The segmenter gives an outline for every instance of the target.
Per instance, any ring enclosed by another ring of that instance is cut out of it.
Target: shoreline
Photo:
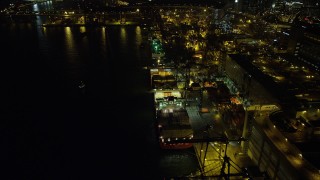
[[[99,27],[102,26],[123,26],[138,25],[141,23],[137,22],[129,22],[122,24],[119,22],[111,22],[109,23],[90,24],[43,24],[39,26],[48,27],[79,27],[86,26],[84,27],[93,26]]]

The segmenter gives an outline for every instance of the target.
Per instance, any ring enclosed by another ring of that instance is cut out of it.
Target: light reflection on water
[[[64,28],[65,32],[65,36],[66,52],[68,52],[67,56],[68,54],[67,61],[68,59],[69,63],[71,63],[75,62],[78,58],[79,60],[78,54],[79,56],[78,49],[77,47],[76,49],[75,43],[73,37],[73,33],[72,35],[71,29],[70,27],[66,27]]]
[[[121,26],[121,33],[120,37],[121,43],[122,46],[126,46],[127,38],[126,28],[123,26]]]

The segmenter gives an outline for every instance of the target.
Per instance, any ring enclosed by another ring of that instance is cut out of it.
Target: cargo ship
[[[190,123],[188,114],[185,108],[185,103],[183,98],[179,98],[172,96],[167,96],[157,99],[156,102],[157,109],[156,110],[156,118],[158,126],[158,131],[160,147],[163,149],[183,149],[192,147],[192,143],[186,141],[184,144],[183,140],[193,139],[193,130]],[[179,143],[175,143],[169,142],[173,140],[179,140]],[[170,92],[163,92],[167,94]]]
[[[165,68],[163,69],[151,70],[151,76],[152,82],[154,89],[154,97],[156,113],[156,122],[160,148],[165,149],[184,149],[192,147],[192,143],[186,140],[194,138],[193,137],[193,131],[186,108],[186,101],[181,92],[176,86],[173,73],[170,69]],[[176,142],[172,142],[175,140],[180,140]],[[187,142],[182,142],[185,140]]]

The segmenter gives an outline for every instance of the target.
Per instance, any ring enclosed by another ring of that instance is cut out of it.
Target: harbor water
[[[113,177],[120,180],[126,177],[138,177],[142,179],[156,179],[166,177],[177,177],[185,176],[197,170],[198,166],[196,157],[191,149],[187,151],[163,151],[158,148],[154,119],[153,95],[150,91],[149,71],[142,67],[150,60],[148,52],[140,46],[144,40],[139,26],[78,27],[49,27],[45,28],[31,23],[6,23],[0,25],[0,37],[3,45],[1,63],[3,77],[2,86],[4,90],[2,101],[4,105],[1,124],[2,150],[1,156],[4,160],[7,174],[13,179],[72,179],[93,178],[104,179]]]

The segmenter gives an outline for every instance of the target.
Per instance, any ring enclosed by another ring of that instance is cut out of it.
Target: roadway
[[[304,159],[300,150],[294,145],[290,143],[286,137],[281,133],[277,127],[273,125],[267,114],[269,113],[266,113],[255,117],[255,122],[261,127],[263,131],[272,142],[274,145],[294,168],[299,171],[303,178],[312,180],[316,179],[320,179],[320,172],[306,160]]]

